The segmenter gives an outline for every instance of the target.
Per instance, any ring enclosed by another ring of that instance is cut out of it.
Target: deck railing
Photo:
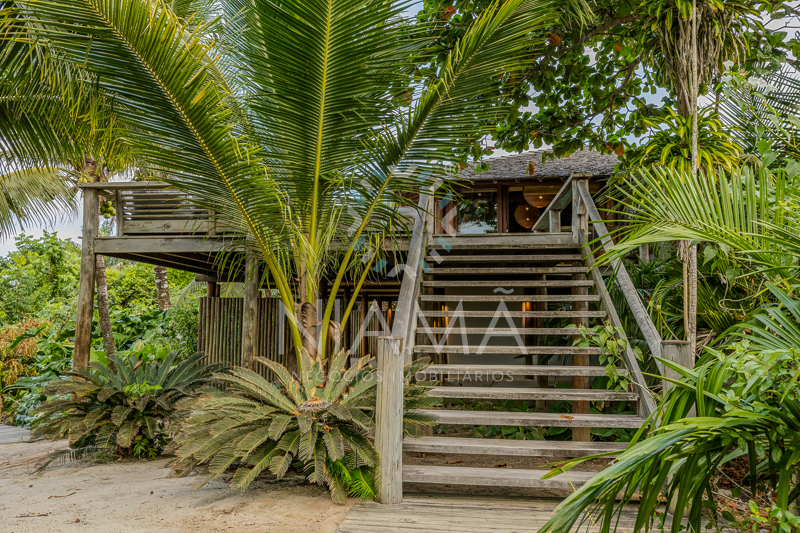
[[[604,221],[589,191],[587,175],[579,174],[571,176],[550,204],[559,209],[546,210],[535,224],[534,229],[540,231],[560,231],[560,216],[552,215],[572,203],[572,232],[574,242],[581,245],[582,256],[601,298],[600,304],[607,313],[609,322],[621,331],[622,323],[607,290],[601,271],[595,267],[595,260],[592,249],[588,246],[592,229],[597,236],[605,250],[609,251],[613,244]],[[614,279],[622,292],[652,354],[660,357],[662,352],[661,346],[663,342],[643,303],[622,261],[617,259],[611,262],[615,273]],[[626,337],[621,333],[627,347],[623,355],[623,360],[639,393],[639,413],[646,417],[656,411],[656,405],[650,392],[648,384]],[[659,372],[664,376],[662,364],[658,363]]]

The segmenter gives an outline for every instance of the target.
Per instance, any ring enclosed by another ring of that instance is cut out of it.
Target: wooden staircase
[[[417,378],[439,382],[430,395],[464,402],[506,400],[529,402],[538,409],[525,412],[488,411],[444,408],[427,411],[438,423],[449,427],[484,426],[569,427],[582,441],[507,440],[466,437],[426,436],[416,439],[407,437],[403,443],[403,452],[492,456],[497,464],[508,464],[508,457],[576,457],[623,450],[625,443],[589,442],[590,428],[639,428],[645,419],[638,415],[609,415],[588,413],[591,402],[639,402],[639,393],[587,388],[595,377],[606,376],[605,368],[598,363],[599,348],[574,348],[572,341],[575,330],[563,326],[567,319],[576,324],[592,325],[607,319],[608,311],[598,308],[601,298],[594,279],[587,279],[587,270],[577,244],[487,250],[464,249],[436,250],[425,261],[432,266],[423,279],[417,314],[415,357],[428,356],[437,362]],[[537,469],[481,468],[448,464],[444,459],[441,466],[409,464],[409,453],[402,474],[403,483],[569,489],[591,478],[592,473],[576,472],[545,481],[540,478],[548,471]],[[555,401],[572,402],[574,413],[547,412],[547,406]],[[556,319],[559,327],[545,327],[547,319]]]
[[[454,486],[474,491],[484,487],[573,490],[588,481],[596,473],[573,471],[543,481],[545,465],[556,459],[620,452],[627,444],[592,440],[592,428],[639,429],[657,409],[630,345],[622,353],[618,372],[628,372],[634,390],[618,392],[591,388],[593,379],[607,375],[599,360],[600,348],[577,348],[572,344],[576,331],[564,323],[589,326],[606,322],[621,330],[620,319],[587,243],[597,237],[608,250],[613,243],[590,194],[585,174],[569,178],[533,227],[534,233],[509,235],[434,235],[433,196],[423,196],[411,239],[391,337],[379,338],[378,365],[391,377],[378,384],[376,446],[381,455],[379,502],[400,503],[404,485],[417,487]],[[514,426],[570,429],[570,440],[510,440],[468,437],[466,433],[429,435],[416,439],[401,436],[402,388],[397,381],[403,365],[425,355],[435,362],[415,379],[437,382],[430,394],[446,399],[443,408],[426,410],[441,425],[459,430],[466,426]],[[661,340],[623,264],[612,262],[616,282],[653,355],[661,356]],[[626,402],[625,414],[600,414],[589,407],[600,402]],[[498,403],[510,400],[526,402],[529,409],[499,410]],[[571,203],[572,226],[561,227],[559,212]],[[571,412],[547,408],[555,402],[570,402]],[[468,402],[482,402],[473,411]]]

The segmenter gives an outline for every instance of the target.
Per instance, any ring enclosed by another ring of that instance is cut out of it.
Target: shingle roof
[[[586,173],[590,172],[595,176],[609,176],[618,162],[618,156],[611,154],[602,154],[593,150],[580,150],[565,158],[548,160],[542,165],[542,154],[551,150],[526,151],[518,154],[486,159],[490,168],[479,174],[475,173],[473,164],[461,171],[458,177],[469,180],[478,181],[501,179],[530,178],[566,178],[575,173]],[[529,162],[533,162],[534,170],[533,175],[527,174]]]

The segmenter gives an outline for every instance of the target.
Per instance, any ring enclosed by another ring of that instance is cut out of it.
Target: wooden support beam
[[[86,188],[84,192],[83,222],[82,233],[81,258],[76,321],[75,344],[73,356],[73,368],[77,369],[88,366],[90,360],[96,264],[94,241],[99,229],[99,190]]]
[[[649,248],[649,244],[643,244],[639,246],[638,251],[640,263],[643,264],[649,263],[650,259]]]
[[[260,296],[260,271],[259,264],[254,254],[248,252],[245,262],[245,291],[243,303],[242,336],[241,361],[242,366],[256,372],[255,359],[257,355],[258,339],[258,308]]]
[[[401,503],[403,498],[402,485],[403,398],[403,360],[402,349],[403,339],[396,337],[379,337],[377,349],[377,366],[380,377],[377,384],[376,421],[375,444],[379,457],[379,473],[378,502],[384,504],[394,504]]]
[[[561,211],[549,210],[549,233],[561,233]]]
[[[588,241],[588,222],[587,211],[578,190],[579,184],[586,185],[588,178],[581,178],[573,177],[572,182],[572,231],[575,242]],[[582,427],[574,427],[572,431],[572,441],[587,442],[591,440],[590,428]],[[574,376],[572,382],[573,389],[590,389],[592,379],[584,376]],[[573,401],[572,410],[573,415],[578,414],[590,414],[590,404],[586,401]],[[590,355],[576,354],[573,357],[573,366],[590,366]],[[588,303],[576,297],[572,304],[572,311],[582,312],[588,310]],[[572,287],[572,295],[586,295],[589,291],[584,287]],[[574,318],[572,323],[578,326],[588,326],[588,318]],[[573,281],[583,281],[587,279],[585,273],[577,273],[572,276]]]
[[[661,342],[661,357],[688,369],[693,369],[695,365],[695,361],[690,342],[678,340],[665,340]],[[681,374],[665,366],[664,376],[672,379],[679,380],[682,378]],[[673,386],[669,381],[663,380],[664,395]],[[696,410],[693,406],[687,416],[692,417],[696,416]]]

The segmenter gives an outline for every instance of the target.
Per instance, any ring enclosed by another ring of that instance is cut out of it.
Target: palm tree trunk
[[[108,295],[105,265],[103,255],[96,254],[96,273],[97,301],[100,327],[103,339],[106,356],[116,356],[117,354],[113,332],[111,326]]]
[[[155,283],[156,287],[158,308],[162,310],[170,309],[171,305],[169,290],[169,281],[167,269],[163,266],[155,265],[154,267]]]
[[[696,0],[692,2],[692,58],[691,97],[693,121],[692,132],[692,146],[691,165],[693,177],[697,178],[698,166],[698,146],[697,142],[698,136],[698,102],[699,82],[697,42],[698,14]],[[695,352],[697,325],[697,245],[690,247],[687,260],[688,282],[687,292],[688,296],[688,308],[685,312],[685,332],[686,339],[691,345],[692,353]]]

